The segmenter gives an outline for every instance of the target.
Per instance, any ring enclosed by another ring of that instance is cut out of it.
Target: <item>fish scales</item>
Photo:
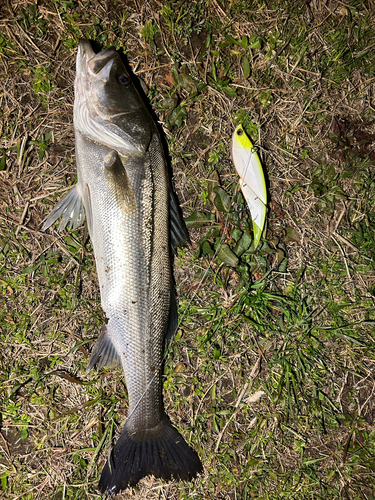
[[[117,53],[107,49],[96,55],[87,41],[81,41],[78,49],[75,88],[74,118],[78,183],[56,206],[44,221],[43,230],[47,228],[61,216],[60,231],[69,222],[74,229],[84,221],[84,208],[95,257],[101,296],[101,304],[107,319],[93,351],[88,366],[88,371],[97,364],[98,368],[120,364],[123,370],[129,398],[129,411],[125,426],[102,472],[98,487],[109,496],[130,485],[134,485],[143,477],[150,474],[165,478],[190,479],[203,469],[197,454],[186,443],[165,414],[162,397],[163,356],[166,337],[174,335],[177,324],[177,317],[171,261],[171,248],[185,242],[188,236],[171,191],[163,150],[156,127],[134,87]]]
[[[140,419],[145,427],[153,426],[160,421],[161,369],[164,339],[160,333],[165,331],[168,319],[171,283],[171,271],[168,242],[169,238],[168,215],[168,181],[158,137],[154,134],[146,155],[124,162],[125,171],[135,194],[136,206],[135,214],[124,211],[114,197],[115,183],[107,181],[110,175],[103,168],[104,159],[109,149],[92,142],[87,148],[87,141],[79,131],[76,140],[77,150],[77,162],[80,166],[80,180],[89,187],[91,205],[97,207],[93,214],[90,234],[96,260],[103,309],[108,319],[107,329],[113,344],[120,357],[125,376],[129,397],[129,405],[134,408],[138,404],[133,413],[133,426]],[[93,155],[99,161],[93,162]]]

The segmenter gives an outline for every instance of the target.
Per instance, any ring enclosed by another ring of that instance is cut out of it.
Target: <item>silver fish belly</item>
[[[107,319],[92,354],[87,368],[122,365],[129,398],[129,411],[125,426],[102,472],[99,484],[101,491],[111,495],[130,485],[134,485],[143,477],[150,474],[164,478],[190,479],[203,469],[199,458],[173,426],[163,410],[162,391],[163,356],[166,337],[172,337],[178,324],[171,263],[171,247],[183,243],[187,236],[170,189],[168,174],[160,139],[154,123],[134,88],[118,54],[108,50],[95,54],[88,42],[81,40],[77,57],[76,95],[74,113],[78,183],[57,205],[44,221],[43,230],[47,228],[61,216],[60,231],[69,222],[74,229],[83,222],[85,213],[94,252],[99,281],[102,307]]]

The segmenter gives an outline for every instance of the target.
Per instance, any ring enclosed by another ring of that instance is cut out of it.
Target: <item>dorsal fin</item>
[[[189,234],[182,216],[181,210],[178,204],[175,194],[170,190],[169,200],[170,210],[170,233],[172,253],[176,253],[178,248],[182,247],[188,242],[190,242]]]

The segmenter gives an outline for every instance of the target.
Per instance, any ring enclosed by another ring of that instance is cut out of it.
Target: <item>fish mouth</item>
[[[79,42],[76,60],[76,70],[78,75],[82,74],[81,73],[84,69],[87,61],[96,55],[89,41],[82,38]]]
[[[110,49],[106,49],[96,54],[93,49],[89,41],[84,39],[81,39],[78,46],[77,59],[77,74],[81,74],[82,71],[87,71],[87,67],[91,73],[104,80],[108,79],[113,62],[118,56],[115,50]]]
[[[102,74],[104,69],[106,69],[105,73],[109,73],[110,68],[113,64],[108,64],[112,61],[117,57],[117,53],[112,50],[108,49],[102,51],[94,56],[88,60],[88,66],[92,73],[98,76]]]

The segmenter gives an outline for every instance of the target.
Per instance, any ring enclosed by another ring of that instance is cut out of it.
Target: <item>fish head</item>
[[[106,49],[96,54],[87,40],[81,40],[78,49],[76,67],[74,114],[74,126],[79,132],[97,142],[116,150],[125,157],[143,154],[147,149],[151,140],[152,132],[152,120],[143,101],[137,91],[118,53],[111,49]]]

